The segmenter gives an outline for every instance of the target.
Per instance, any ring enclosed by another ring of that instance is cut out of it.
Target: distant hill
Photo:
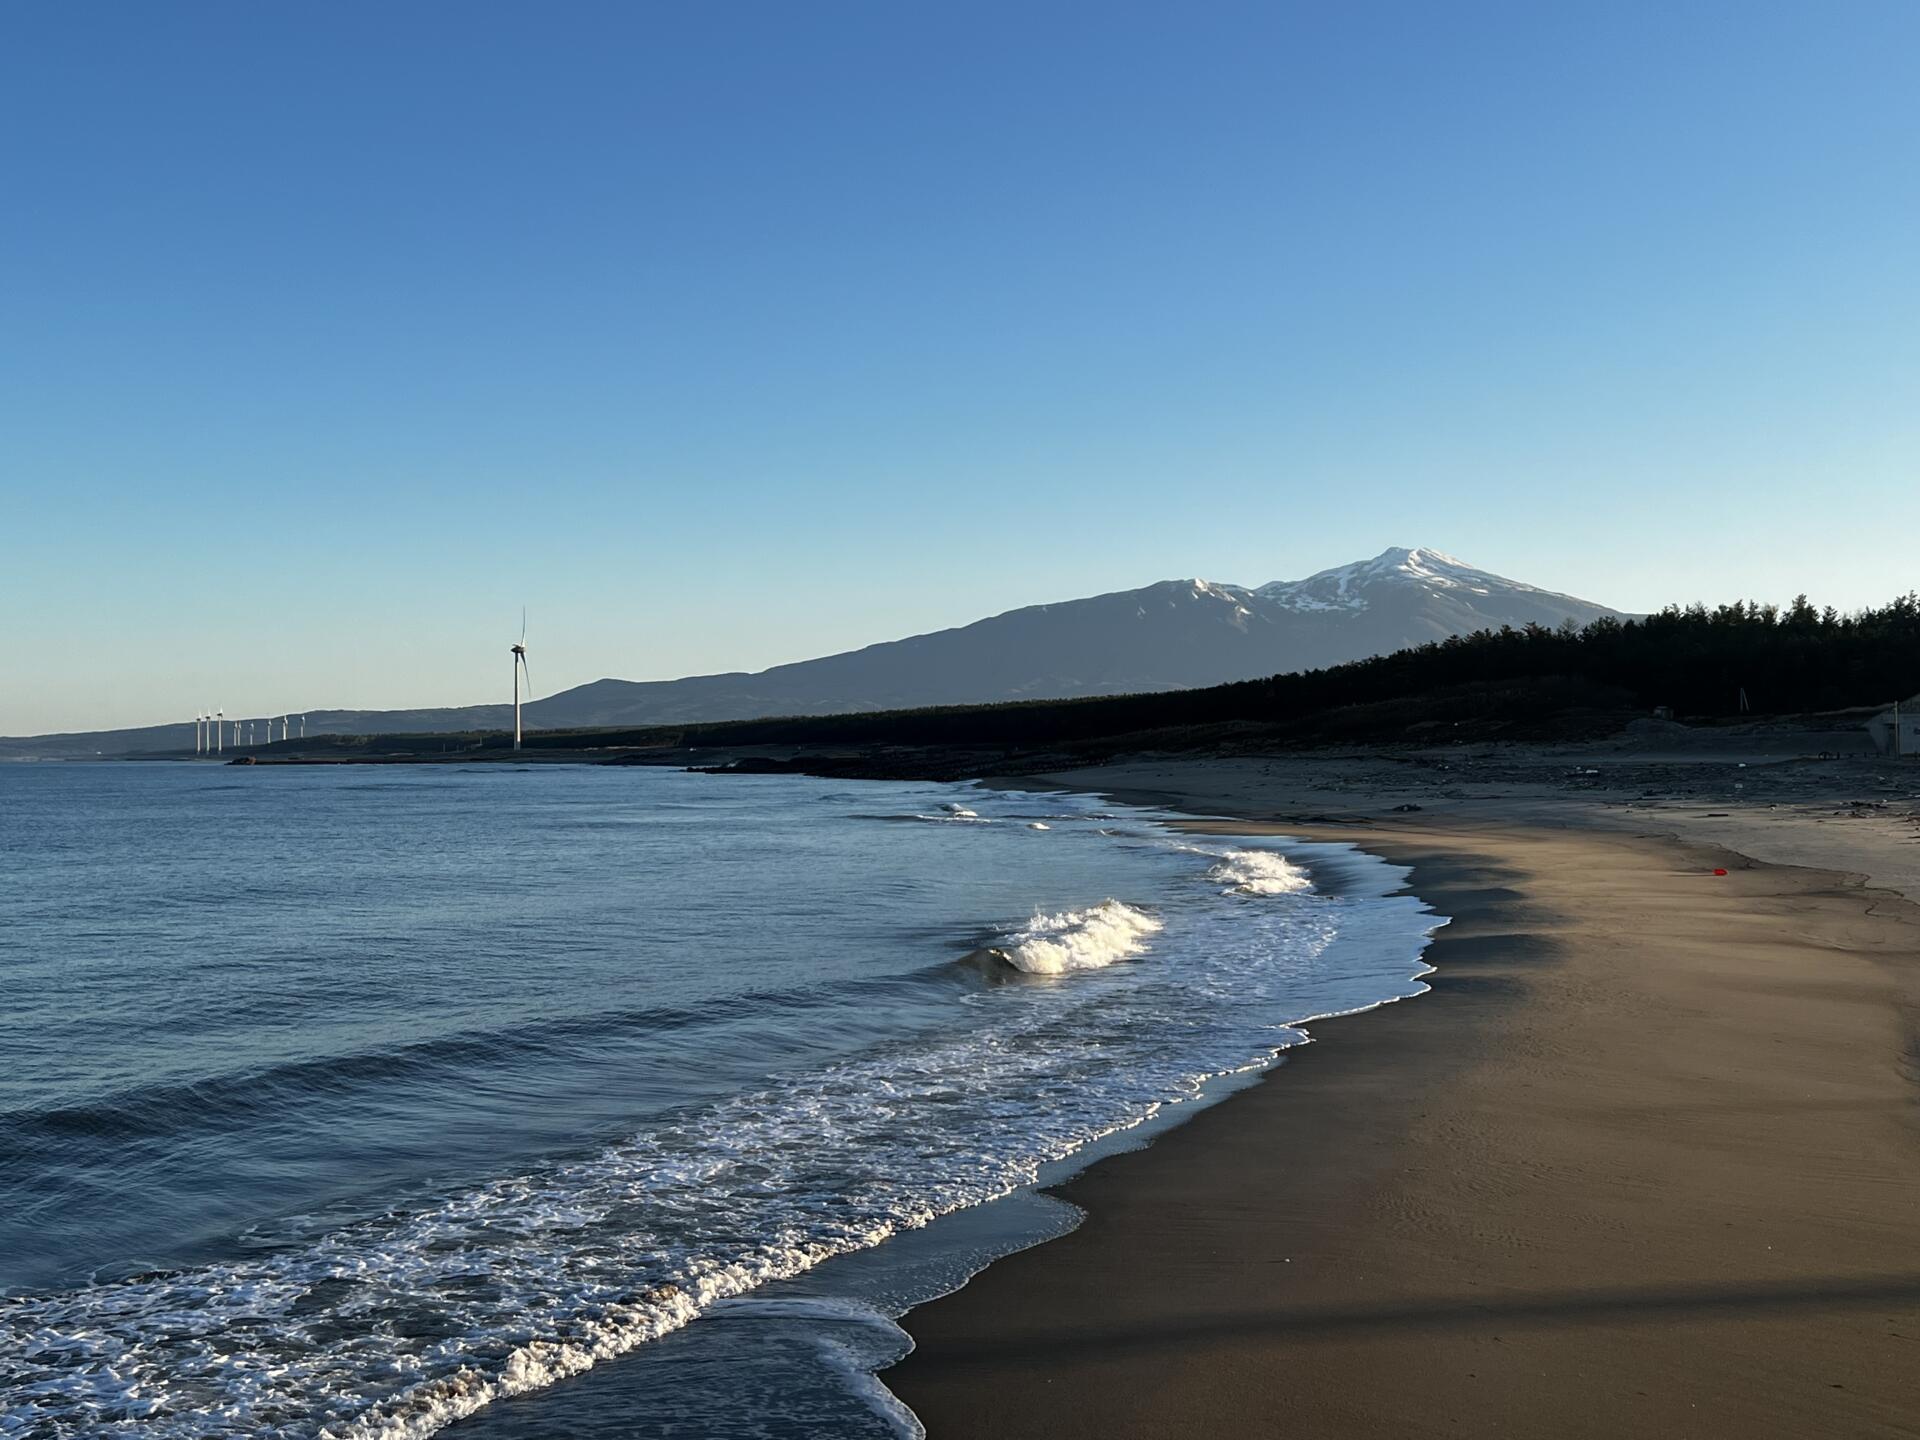
[[[1595,603],[1503,578],[1428,549],[1389,549],[1373,559],[1254,589],[1196,579],[1162,582],[1139,589],[1016,610],[960,627],[761,671],[646,683],[606,679],[555,695],[529,708],[532,723],[553,727],[630,725],[906,708],[936,705],[1176,690],[1342,663],[1488,627],[1577,624],[1620,613]]]
[[[1435,550],[1395,548],[1368,560],[1254,588],[1195,579],[1015,610],[962,626],[751,673],[737,672],[662,681],[603,679],[533,702],[524,709],[530,727],[628,726],[1178,690],[1338,664],[1482,629],[1587,622],[1620,613],[1598,604],[1490,574]],[[511,722],[509,707],[494,705],[416,711],[308,711],[309,735],[497,729]],[[193,747],[191,723],[137,730],[0,741],[0,758],[58,757]]]
[[[0,737],[0,762],[25,760],[106,758],[155,752],[193,751],[196,727],[191,720],[182,723],[96,732],[60,733],[28,737]],[[510,704],[401,711],[316,710],[306,713],[305,735],[346,735],[368,733],[440,733],[470,730],[494,730],[512,726]],[[296,737],[302,732],[297,712],[291,728]],[[234,742],[229,738],[224,748],[231,750]],[[275,714],[276,735],[280,716]],[[256,725],[265,717],[253,717]]]

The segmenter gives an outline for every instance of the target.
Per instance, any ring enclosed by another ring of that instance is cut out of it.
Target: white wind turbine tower
[[[530,673],[527,669],[526,654],[526,613],[523,607],[523,621],[520,641],[511,647],[513,674],[514,746],[516,752],[521,748],[522,736],[521,709],[521,680],[524,674],[527,680],[527,695],[531,698]]]
[[[216,753],[221,753],[223,749],[224,735],[224,709],[214,711],[214,748]]]

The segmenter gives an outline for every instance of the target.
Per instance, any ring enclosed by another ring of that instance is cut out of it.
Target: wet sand
[[[1102,1162],[1063,1189],[1088,1217],[1072,1235],[997,1263],[962,1290],[906,1317],[917,1351],[883,1378],[938,1439],[981,1436],[1920,1436],[1920,906],[1837,872],[1758,863],[1721,848],[1634,831],[1635,822],[1512,798],[1395,816],[1390,794],[1346,795],[1354,824],[1284,822],[1274,828],[1313,839],[1347,839],[1414,868],[1413,890],[1454,919],[1434,944],[1431,995],[1318,1026],[1271,1076],[1138,1151]],[[1316,802],[1293,785],[1189,762],[1151,772],[1117,767],[1065,779],[1214,812],[1274,817]]]

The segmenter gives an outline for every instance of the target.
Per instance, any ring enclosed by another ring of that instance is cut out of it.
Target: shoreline
[[[1252,1083],[1135,1150],[1102,1159],[1053,1191],[1086,1215],[1070,1234],[997,1261],[959,1290],[903,1317],[916,1351],[880,1377],[934,1437],[1294,1433],[1349,1436],[1471,1434],[1920,1435],[1920,1149],[1910,1047],[1920,990],[1920,907],[1837,874],[1763,863],[1692,841],[1621,832],[1564,800],[1543,815],[1517,802],[1409,820],[1376,795],[1351,824],[1199,820],[1192,829],[1345,841],[1414,870],[1407,889],[1452,921],[1434,936],[1422,1001],[1314,1022],[1313,1037]],[[1179,785],[1185,766],[1134,766],[1050,778],[1057,783],[1197,813],[1223,810],[1217,787]],[[1241,815],[1312,806],[1312,797],[1242,777]]]

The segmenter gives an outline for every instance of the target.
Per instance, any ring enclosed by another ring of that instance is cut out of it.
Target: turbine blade
[[[527,611],[523,605],[522,628],[519,641],[524,645],[527,633]]]
[[[531,684],[530,673],[525,655],[521,654],[517,657],[526,683],[527,698],[531,699],[533,692]]]

